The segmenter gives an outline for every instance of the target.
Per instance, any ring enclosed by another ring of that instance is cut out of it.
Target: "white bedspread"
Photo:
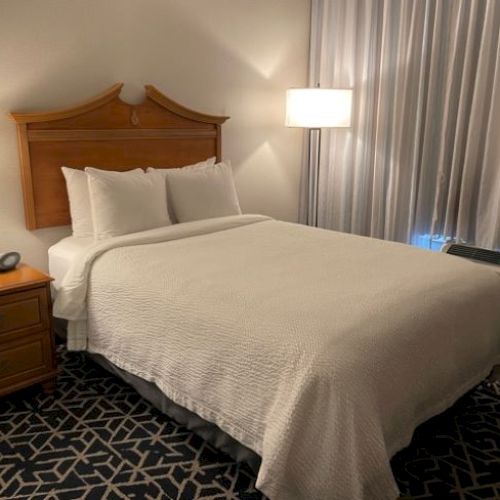
[[[80,327],[80,337],[70,339],[70,346],[102,354],[119,367],[155,383],[168,397],[212,422],[263,457],[256,485],[273,500],[395,499],[398,493],[389,463],[390,456],[407,444],[416,425],[448,407],[463,393],[486,376],[493,364],[500,361],[500,275],[492,270],[449,255],[432,253],[403,245],[280,222],[260,216],[239,216],[188,223],[117,238],[97,244],[67,273],[54,307],[55,315],[72,320],[73,327],[87,320],[88,339]]]

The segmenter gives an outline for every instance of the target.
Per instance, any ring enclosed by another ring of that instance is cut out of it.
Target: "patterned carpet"
[[[500,385],[491,385],[484,383],[461,398],[453,407],[417,428],[410,446],[396,455],[392,461],[392,467],[401,491],[410,498],[423,499],[500,499]]]
[[[67,352],[59,348],[60,365],[63,369],[55,397],[44,396],[36,389],[28,389],[0,400],[0,499],[177,499],[181,500],[204,499],[260,500],[264,498],[254,487],[255,478],[250,469],[234,461],[153,408],[125,384],[80,354]],[[393,458],[393,468],[404,497],[452,499],[500,498],[500,397],[490,388],[480,386],[460,400],[451,410],[420,427],[410,447]]]

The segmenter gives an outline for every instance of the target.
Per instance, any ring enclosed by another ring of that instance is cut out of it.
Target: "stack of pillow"
[[[66,181],[72,224],[73,236],[79,238],[93,237],[98,240],[169,225],[175,222],[186,222],[203,219],[241,214],[238,198],[235,187],[231,166],[226,163],[215,163],[215,157],[202,162],[181,168],[160,169],[148,168],[146,172],[140,168],[123,172],[109,171],[88,167],[83,170],[61,167]]]

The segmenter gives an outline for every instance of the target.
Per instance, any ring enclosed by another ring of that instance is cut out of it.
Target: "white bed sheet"
[[[170,399],[215,424],[263,458],[256,485],[273,500],[322,500],[367,499],[394,500],[398,494],[388,459],[409,442],[416,425],[449,407],[459,396],[479,382],[500,359],[500,275],[494,271],[446,254],[434,254],[404,245],[323,230],[246,215],[181,224],[101,242],[89,249],[68,273],[54,307],[55,315],[87,326],[69,344],[104,356],[117,366],[157,385]]]
[[[51,246],[48,250],[49,274],[54,278],[53,285],[55,291],[59,289],[63,279],[67,272],[82,253],[94,243],[93,237],[83,238],[76,238],[71,236],[63,239]]]

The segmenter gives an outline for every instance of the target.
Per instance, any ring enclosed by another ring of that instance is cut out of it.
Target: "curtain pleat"
[[[352,87],[354,91],[352,128],[348,129],[323,129],[319,179],[318,213],[320,226],[342,231],[405,242],[415,241],[420,236],[451,238],[492,248],[500,248],[500,75],[500,2],[494,0],[312,0],[310,85],[339,88]],[[302,195],[300,221],[307,220],[307,203]]]

